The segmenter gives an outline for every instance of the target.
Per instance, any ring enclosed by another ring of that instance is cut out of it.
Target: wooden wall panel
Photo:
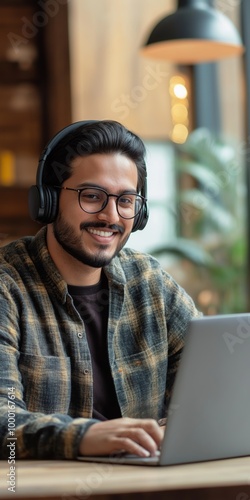
[[[32,235],[36,233],[40,226],[35,222],[30,219],[28,208],[28,188],[24,187],[16,187],[0,187],[0,246],[18,237],[26,235]]]
[[[29,186],[35,183],[36,173],[39,156],[47,141],[59,130],[71,122],[71,106],[68,38],[68,3],[55,0],[53,11],[50,0],[46,8],[46,0],[41,1],[31,0],[0,0],[0,30],[1,34],[0,45],[0,234],[6,234],[8,238],[36,232],[39,226],[31,221],[28,213],[27,196]],[[14,175],[7,175],[10,164]],[[4,179],[8,181],[6,186]]]

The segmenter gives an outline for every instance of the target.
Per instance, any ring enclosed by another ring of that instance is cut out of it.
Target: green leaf
[[[217,200],[212,197],[205,194],[201,191],[197,189],[190,190],[183,190],[180,195],[180,202],[185,204],[190,205],[197,210],[201,211],[208,222],[210,222],[212,226],[217,228],[221,231],[226,232],[231,231],[235,226],[235,219],[229,212],[226,208],[221,205],[219,200]]]
[[[208,189],[218,192],[220,191],[220,186],[217,174],[216,174],[210,170],[203,164],[188,160],[180,159],[177,163],[177,167],[180,173],[186,173],[190,175],[203,186]]]
[[[166,254],[172,254],[182,258],[184,258],[192,262],[197,265],[208,267],[214,265],[214,262],[210,254],[203,248],[195,242],[188,240],[184,238],[179,238],[174,240],[168,244],[153,251],[153,255],[157,257]]]
[[[198,128],[189,135],[187,141],[183,144],[179,145],[178,150],[183,153],[191,155],[195,159],[201,160],[201,163],[208,165],[215,171],[217,171],[219,167],[223,169],[227,167],[229,163],[235,159],[235,148],[230,144],[221,138],[214,136],[207,128]]]

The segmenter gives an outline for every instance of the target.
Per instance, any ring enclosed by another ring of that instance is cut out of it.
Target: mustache
[[[121,226],[114,224],[112,224],[110,225],[103,222],[93,222],[95,223],[88,222],[84,222],[80,224],[80,229],[83,230],[91,227],[92,228],[104,228],[109,229],[109,230],[118,232],[122,234],[124,233],[124,228]]]

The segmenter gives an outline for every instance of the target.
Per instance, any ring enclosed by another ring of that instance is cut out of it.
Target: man
[[[166,417],[168,404],[184,341],[188,321],[198,313],[191,299],[161,267],[155,259],[124,247],[132,231],[143,229],[147,222],[145,147],[140,139],[117,122],[107,121],[88,121],[70,125],[57,134],[42,153],[38,168],[36,185],[31,188],[29,201],[31,216],[36,220],[45,224],[35,237],[26,237],[11,243],[0,250],[0,458],[8,457],[9,443],[14,443],[16,458],[75,458],[80,454],[110,454],[123,450],[142,456],[154,455],[162,440],[163,431],[158,422]]]

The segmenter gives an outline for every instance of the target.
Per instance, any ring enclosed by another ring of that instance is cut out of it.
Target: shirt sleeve
[[[98,421],[93,419],[74,418],[64,414],[46,414],[28,411],[24,399],[24,393],[20,371],[18,366],[20,354],[19,349],[19,329],[18,318],[21,313],[20,304],[16,304],[7,287],[1,284],[0,293],[0,411],[0,459],[10,458],[10,450],[15,452],[15,458],[41,458],[74,459],[77,455],[80,441],[89,426]]]

